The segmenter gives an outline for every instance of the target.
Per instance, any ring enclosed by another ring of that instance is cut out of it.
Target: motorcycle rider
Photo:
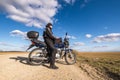
[[[58,68],[55,64],[55,56],[57,51],[55,47],[54,48],[54,43],[57,38],[53,35],[52,30],[52,24],[50,23],[49,22],[46,26],[45,31],[43,33],[43,37],[45,42],[47,46],[48,58],[49,56],[48,60],[50,63],[50,64],[49,68],[54,69],[58,69]]]

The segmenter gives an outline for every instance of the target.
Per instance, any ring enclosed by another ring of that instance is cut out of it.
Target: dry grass
[[[109,58],[120,59],[120,52],[77,52],[78,56],[81,56],[89,58],[107,58],[108,59]]]
[[[85,63],[89,64],[89,65],[94,67],[98,70],[101,71],[106,74],[110,77],[114,79],[115,80],[120,80],[120,52],[76,52],[76,51],[74,52],[78,55],[77,56],[78,63]]]

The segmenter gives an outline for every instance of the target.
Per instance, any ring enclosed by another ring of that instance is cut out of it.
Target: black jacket
[[[44,30],[43,35],[44,39],[49,39],[53,41],[54,42],[56,38],[57,37],[53,36],[52,30],[48,27],[46,27],[45,32]]]

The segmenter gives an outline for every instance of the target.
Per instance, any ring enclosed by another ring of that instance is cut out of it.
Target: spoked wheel
[[[68,51],[65,56],[65,60],[67,64],[71,65],[75,63],[76,63],[76,55],[72,52],[74,51]]]
[[[33,65],[40,65],[44,62],[45,58],[45,56],[42,50],[43,49],[37,48],[35,49],[33,49],[30,53],[28,57],[28,62]]]

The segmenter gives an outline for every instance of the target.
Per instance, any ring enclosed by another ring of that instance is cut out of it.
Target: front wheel
[[[44,62],[45,58],[45,56],[42,49],[38,48],[33,49],[29,54],[28,57],[28,62],[33,65],[40,65]]]
[[[73,53],[73,51],[67,51],[65,55],[65,59],[66,63],[70,65],[76,63],[76,54]]]

